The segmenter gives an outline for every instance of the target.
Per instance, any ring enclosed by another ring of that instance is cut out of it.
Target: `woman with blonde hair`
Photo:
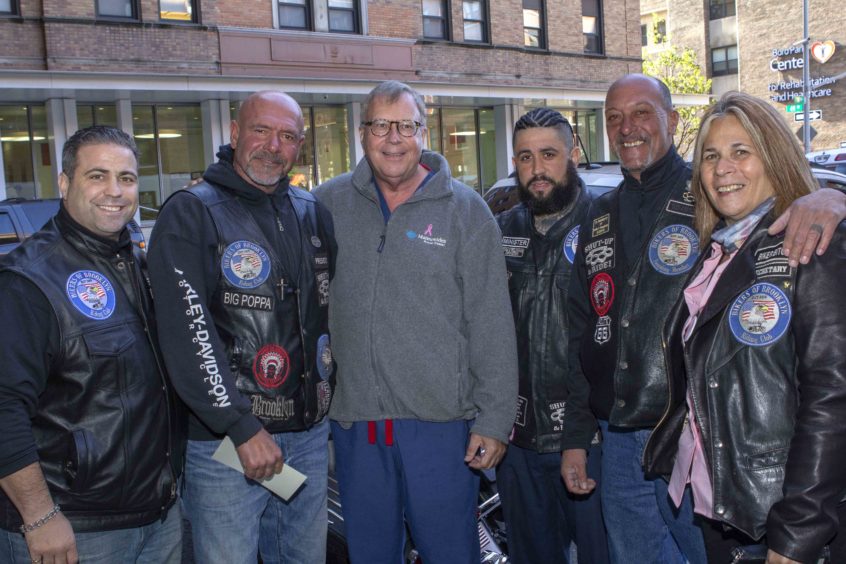
[[[691,191],[696,199],[695,225],[703,242],[711,240],[710,252],[703,252],[664,329],[668,364],[671,374],[671,405],[647,444],[645,459],[648,470],[670,476],[669,496],[678,501],[688,484],[693,492],[695,512],[707,519],[703,526],[709,562],[728,562],[735,558],[772,563],[813,562],[828,552],[832,562],[846,562],[846,505],[840,503],[846,488],[846,321],[846,294],[839,283],[846,275],[846,224],[838,225],[829,252],[798,268],[791,268],[782,252],[783,236],[769,236],[766,229],[791,202],[815,189],[816,184],[798,142],[780,115],[765,101],[733,91],[723,96],[704,116],[695,148]]]

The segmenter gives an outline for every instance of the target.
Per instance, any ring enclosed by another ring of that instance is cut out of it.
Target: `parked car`
[[[0,256],[7,254],[40,229],[59,211],[59,199],[30,200],[19,198],[12,198],[0,201]],[[146,249],[146,242],[141,229],[133,219],[128,226],[134,244],[142,249]]]
[[[594,163],[587,166],[583,163],[579,165],[578,172],[588,189],[596,195],[601,194],[617,187],[623,179],[619,163]],[[512,174],[498,181],[484,194],[484,198],[495,215],[516,205],[519,201],[517,186],[516,173]],[[810,162],[811,170],[821,187],[838,189],[846,192],[846,175],[823,166]],[[846,157],[843,164],[846,165]]]
[[[807,153],[807,157],[810,163],[823,167],[836,172],[846,174],[846,148],[837,148]]]

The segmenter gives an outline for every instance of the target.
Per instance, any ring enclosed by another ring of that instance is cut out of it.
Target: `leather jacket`
[[[579,235],[579,227],[590,205],[591,196],[580,181],[579,194],[568,213],[554,224],[544,236],[534,229],[532,214],[523,203],[497,216],[501,231],[509,280],[509,288],[518,344],[519,378],[518,410],[510,443],[543,453],[561,452],[561,434],[568,393],[563,372],[566,368],[568,357],[568,314],[567,303],[569,283]]]
[[[330,233],[317,215],[315,198],[309,192],[289,187],[290,198],[300,229],[299,264],[285,265],[278,255],[279,241],[269,241],[250,214],[244,210],[236,195],[211,183],[204,182],[188,190],[205,204],[217,229],[218,253],[222,272],[209,305],[215,324],[223,340],[238,392],[251,401],[253,413],[270,433],[275,433],[307,429],[322,419],[328,411],[334,383],[334,364],[329,346],[327,311],[330,273]]]
[[[842,316],[846,309],[846,298],[841,283],[846,272],[846,226],[842,223],[827,253],[796,270],[788,267],[787,258],[781,255],[782,237],[769,237],[765,230],[773,221],[772,215],[762,221],[723,273],[682,350],[681,334],[688,312],[683,296],[676,305],[664,329],[673,394],[669,408],[647,444],[643,461],[648,471],[671,475],[681,429],[687,420],[685,373],[712,483],[714,517],[756,539],[766,534],[769,548],[801,562],[814,561],[838,530],[836,507],[846,488],[846,382],[846,332]]]
[[[582,227],[577,266],[591,306],[580,344],[581,365],[586,379],[591,385],[590,405],[599,418],[607,418],[610,424],[623,427],[650,427],[655,425],[666,407],[668,396],[667,377],[662,357],[661,326],[684,285],[685,275],[693,266],[698,255],[698,238],[692,227],[693,198],[689,191],[689,170],[679,158],[680,165],[660,212],[654,219],[644,247],[636,257],[628,257],[630,267],[624,268],[622,238],[627,236],[620,229],[619,189],[603,195],[595,201],[588,220]],[[596,392],[603,387],[612,391],[607,398]]]
[[[177,499],[177,478],[181,473],[185,428],[182,410],[166,376],[156,340],[152,303],[141,250],[127,246],[117,250],[77,228],[60,214],[5,259],[3,269],[12,271],[35,284],[52,307],[60,337],[31,424],[41,467],[51,495],[77,532],[98,531],[141,526],[162,518]],[[21,526],[21,516],[8,498],[0,492],[0,526],[9,531]]]

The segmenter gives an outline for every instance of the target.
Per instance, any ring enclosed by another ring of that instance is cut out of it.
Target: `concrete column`
[[[134,126],[132,117],[132,107],[130,99],[121,99],[116,101],[116,110],[118,127],[132,137],[134,134]]]
[[[496,140],[496,170],[497,180],[506,177],[511,171],[512,166],[513,148],[511,142],[515,117],[517,114],[515,106],[511,104],[494,105],[494,120]]]
[[[351,102],[346,104],[347,115],[348,143],[351,152],[350,156],[351,168],[354,169],[359,160],[364,157],[364,151],[360,141],[359,132],[359,125],[361,121],[361,103],[357,102]]]
[[[53,186],[52,194],[58,194],[58,175],[61,171],[62,150],[66,141],[78,128],[78,123],[76,111],[76,100],[66,98],[52,98],[45,102],[48,136],[52,162],[56,163],[54,169],[55,173],[51,179],[38,179],[40,183],[45,184],[49,182]]]
[[[205,165],[208,166],[216,161],[216,154],[220,146],[229,143],[230,137],[230,112],[229,107],[230,103],[228,99],[214,99],[201,102],[201,108],[203,131],[204,157]]]

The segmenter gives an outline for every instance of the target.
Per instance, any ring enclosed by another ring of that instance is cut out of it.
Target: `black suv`
[[[0,202],[0,256],[6,255],[28,238],[38,231],[58,212],[60,199],[29,200],[18,198],[12,198]],[[134,244],[145,250],[146,245],[142,231],[135,221],[130,221],[128,226]]]

